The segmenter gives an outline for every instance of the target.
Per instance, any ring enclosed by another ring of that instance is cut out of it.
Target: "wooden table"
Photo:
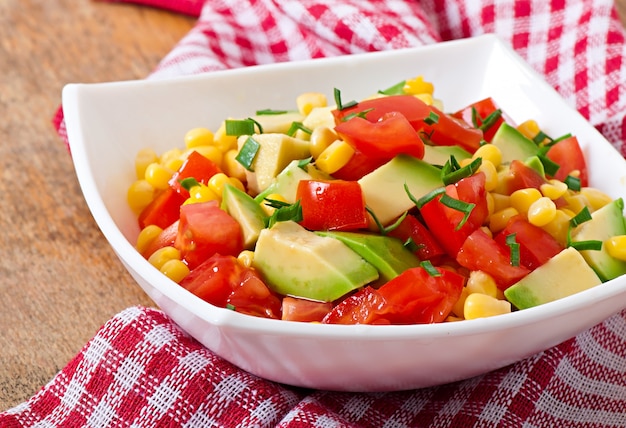
[[[0,410],[6,409],[32,396],[67,363],[110,317],[129,306],[152,304],[122,267],[94,223],[81,194],[68,153],[52,128],[51,119],[60,101],[62,87],[67,83],[125,80],[145,77],[195,22],[193,18],[144,7],[93,2],[88,0],[2,0],[0,4],[0,153],[0,196],[2,207],[0,214],[0,292],[3,298],[0,313]],[[620,10],[626,2],[619,0]]]
[[[32,396],[67,363],[110,317],[132,305],[152,303],[126,272],[99,231],[87,208],[79,188],[68,152],[54,131],[51,120],[61,100],[61,90],[66,83],[125,80],[145,77],[188,31],[195,22],[193,18],[153,9],[131,5],[99,3],[88,0],[2,0],[0,5],[0,197],[2,209],[0,213],[0,294],[3,298],[0,313],[0,410],[4,410]]]

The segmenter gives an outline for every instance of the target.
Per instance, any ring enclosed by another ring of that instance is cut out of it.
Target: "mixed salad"
[[[187,131],[183,146],[158,154],[148,147],[137,154],[135,163],[137,179],[128,190],[128,202],[138,216],[140,232],[135,246],[149,262],[178,284],[211,304],[254,316],[294,321],[351,324],[401,324],[432,323],[487,317],[536,306],[588,289],[626,273],[626,230],[622,201],[589,186],[585,158],[575,135],[549,136],[534,119],[515,125],[491,98],[481,99],[456,112],[446,113],[440,100],[435,98],[433,85],[420,76],[399,83],[359,102],[342,99],[340,90],[335,89],[333,104],[321,93],[302,93],[291,110],[262,109],[249,117],[224,120],[217,131],[200,127]]]

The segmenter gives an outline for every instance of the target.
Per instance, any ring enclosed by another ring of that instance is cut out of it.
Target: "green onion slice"
[[[446,185],[458,182],[460,179],[468,177],[474,174],[478,170],[482,163],[482,158],[478,157],[466,166],[460,167],[454,156],[451,156],[449,161],[443,166],[441,173],[442,182]]]
[[[572,227],[576,227],[581,224],[592,219],[592,217],[588,207],[585,206],[579,213],[570,220],[570,223]]]
[[[418,199],[415,198],[411,193],[407,185],[405,183],[404,188],[410,200],[415,204],[418,209],[420,209],[427,203],[434,199],[439,195],[445,193],[445,188],[443,187],[435,189]]]
[[[270,228],[278,222],[287,221],[291,221],[298,222],[302,221],[302,208],[299,200],[293,204],[289,204],[284,202],[266,198],[265,200],[266,205],[276,208],[270,217],[266,219],[267,227]]]
[[[569,175],[565,178],[564,182],[570,190],[576,191],[580,191],[581,189],[581,183],[580,178]]]
[[[596,240],[588,240],[586,241],[570,242],[569,245],[579,251],[588,250],[601,250],[603,245],[602,241]]]
[[[367,206],[366,205],[365,209],[372,217],[379,230],[382,235],[386,235],[390,232],[396,229],[402,222],[408,214],[408,212],[404,212],[395,222],[385,227],[380,221],[377,217],[372,209]]]
[[[293,137],[296,133],[299,129],[300,130],[310,135],[313,131],[311,129],[303,125],[302,122],[297,122],[295,121],[291,123],[291,125],[286,134]]]
[[[287,114],[288,112],[289,111],[285,110],[265,109],[261,110],[256,111],[256,115],[278,115]]]
[[[455,230],[459,230],[466,222],[475,206],[475,204],[459,200],[451,197],[444,192],[440,200],[442,204],[452,209],[462,212],[465,216],[463,218],[456,227]]]
[[[409,237],[403,244],[403,246],[412,252],[415,252],[419,250],[424,247],[424,244],[416,244],[412,237]]]
[[[420,265],[430,276],[435,277],[441,276],[442,274],[440,271],[435,268],[429,260],[425,260],[420,262]]]
[[[232,136],[251,135],[255,133],[255,124],[259,124],[252,119],[248,118],[248,119],[237,120],[233,119],[229,119],[225,121],[225,131],[226,135]]]
[[[424,118],[424,122],[429,125],[432,125],[438,123],[439,119],[439,115],[436,113],[432,111],[431,110],[428,116],[429,117]]]
[[[235,158],[246,170],[253,172],[252,165],[257,154],[260,148],[260,144],[251,137],[248,137],[244,143],[241,149]]]
[[[513,266],[520,266],[520,244],[516,240],[516,233],[512,233],[507,235],[505,239],[506,244],[510,250],[510,264]]]
[[[309,158],[302,159],[297,162],[297,166],[302,169],[306,171],[307,171],[307,166],[312,163],[313,157],[307,157]]]
[[[336,88],[334,88],[334,97],[337,107],[338,110],[341,110],[346,109],[350,107],[356,106],[358,103],[355,101],[351,101],[345,104],[342,103],[340,90]]]
[[[178,181],[181,185],[181,187],[188,191],[193,187],[201,184],[193,177],[188,177]]]
[[[561,166],[557,163],[548,158],[545,154],[539,154],[538,157],[542,164],[544,168],[545,173],[550,176],[554,176],[556,174],[560,167]]]
[[[386,89],[377,91],[379,94],[388,95],[400,95],[405,94],[404,89],[404,85],[405,87],[406,80],[402,80],[404,81],[399,82],[392,86]]]
[[[478,128],[484,131],[490,130],[489,129],[502,117],[502,112],[499,108],[491,113],[485,118],[480,120],[483,122],[481,124]]]

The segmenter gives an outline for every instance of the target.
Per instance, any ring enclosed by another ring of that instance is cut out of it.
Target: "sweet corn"
[[[305,116],[309,114],[313,108],[318,107],[323,107],[327,106],[327,101],[326,97],[323,93],[313,92],[308,92],[299,95],[296,99],[296,104],[299,112]]]
[[[467,288],[463,287],[459,298],[452,307],[451,314],[459,318],[463,319],[464,317],[464,307],[465,301],[469,293]]]
[[[580,189],[580,193],[585,197],[589,204],[592,211],[598,210],[613,200],[610,196],[598,189],[589,187],[584,187]]]
[[[524,122],[517,126],[517,130],[521,133],[526,137],[532,140],[538,135],[541,130],[537,122],[531,119]]]
[[[423,76],[418,76],[411,79],[407,79],[404,85],[403,90],[406,94],[410,94],[414,95],[419,94],[428,94],[432,95],[434,92],[434,85],[431,83],[424,80]]]
[[[423,93],[419,94],[415,94],[414,96],[423,102],[428,105],[433,105],[435,102],[435,100],[431,94],[427,93]]]
[[[154,225],[149,225],[140,231],[136,241],[135,248],[139,251],[137,252],[143,253],[154,240],[161,233],[163,229],[161,227]]]
[[[213,132],[206,128],[198,127],[190,130],[185,134],[184,138],[185,146],[188,148],[192,148],[200,146],[207,146],[213,144],[214,138]]]
[[[137,179],[143,179],[145,176],[145,170],[150,164],[159,162],[159,158],[156,152],[152,149],[148,148],[145,148],[138,151],[135,157],[135,167],[136,175]]]
[[[505,300],[500,300],[488,295],[479,293],[472,293],[465,299],[464,310],[465,320],[494,316],[509,313],[511,312],[511,304]]]
[[[254,257],[254,252],[249,250],[245,250],[241,252],[240,252],[237,258],[238,262],[242,265],[246,267],[251,267]]]
[[[238,154],[238,149],[231,149],[226,152],[223,157],[222,164],[222,168],[225,174],[232,178],[236,178],[241,182],[246,182],[246,171],[244,167],[235,159]]]
[[[281,194],[275,193],[271,193],[273,194],[268,195],[265,199],[273,200],[283,202],[287,202],[285,198]],[[265,213],[269,216],[271,216],[274,212],[275,210],[276,209],[270,206],[264,201],[261,205]]]
[[[219,201],[221,198],[209,187],[205,185],[199,184],[201,185],[194,186],[189,189],[189,197],[185,200],[184,204],[200,203],[205,202],[213,201],[214,200]]]
[[[493,212],[499,211],[510,206],[511,206],[510,200],[510,196],[498,193],[493,192],[489,192],[493,200]]]
[[[166,246],[159,249],[154,252],[148,259],[149,263],[158,269],[161,269],[166,262],[170,260],[180,260],[181,256],[179,250],[174,247],[170,246]]]
[[[471,271],[465,287],[468,291],[469,294],[476,293],[484,294],[492,297],[496,298],[498,289],[495,281],[492,276],[482,271]]]
[[[137,180],[129,186],[127,193],[127,201],[131,209],[137,214],[147,206],[154,199],[155,189],[149,182],[144,179],[140,180]]]
[[[604,242],[604,247],[611,257],[621,260],[626,261],[626,235],[618,235],[610,238]]]
[[[156,189],[165,189],[169,187],[169,181],[173,175],[173,171],[167,168],[159,163],[152,163],[146,168],[145,175],[145,180]]]
[[[183,153],[182,158],[186,158],[191,152],[195,151],[210,160],[214,163],[221,168],[223,160],[224,154],[217,146],[211,145],[201,145],[188,149]]]
[[[190,269],[185,263],[180,260],[176,259],[172,259],[166,261],[159,270],[166,276],[175,282],[179,283],[190,273]]]
[[[159,163],[164,166],[168,165],[170,162],[175,161],[181,160],[183,153],[182,149],[177,148],[173,148],[161,154],[159,158]]]
[[[552,200],[555,200],[565,195],[568,190],[567,184],[559,180],[553,179],[548,182],[541,185],[540,190],[543,196],[547,197]]]
[[[531,204],[527,213],[528,221],[532,224],[536,226],[544,226],[552,221],[556,216],[556,206],[554,202],[545,196],[538,199],[538,200]]]
[[[220,151],[224,153],[229,150],[237,148],[237,136],[227,135],[226,133],[225,120],[216,131],[215,130],[213,143]]]
[[[490,216],[489,221],[489,229],[492,233],[496,233],[504,229],[507,224],[511,218],[519,214],[519,213],[514,207],[509,207],[495,212]]]
[[[210,178],[207,184],[208,188],[214,192],[220,199],[222,194],[225,184],[231,183],[230,178],[226,174],[222,173],[217,173]]]
[[[515,208],[520,214],[527,215],[531,205],[541,198],[542,196],[541,192],[537,189],[533,188],[524,188],[526,189],[515,190],[510,196],[509,202],[511,207]]]
[[[326,126],[320,126],[313,129],[310,138],[310,151],[313,158],[317,159],[325,149],[329,147],[332,143],[338,139],[338,136],[334,130]]]
[[[486,192],[486,198],[488,214],[490,217],[495,211],[495,200],[493,194],[490,192]]]
[[[593,212],[592,206],[588,199],[587,199],[586,195],[581,193],[582,194],[567,194],[563,196],[567,204],[568,209],[573,212],[578,213],[586,207],[590,209],[590,212]]]
[[[495,168],[500,167],[502,160],[502,153],[499,147],[492,144],[484,144],[477,149],[473,154],[472,159],[481,158],[485,161],[491,162]]]
[[[574,216],[562,209],[557,209],[555,217],[552,221],[547,224],[540,227],[547,232],[558,241],[561,245],[566,246],[568,239],[568,232],[570,223],[570,219]]]
[[[316,160],[315,164],[320,170],[329,174],[333,174],[347,164],[350,159],[354,154],[354,148],[344,141],[336,140],[322,152]]]
[[[486,178],[485,185],[485,189],[489,192],[495,190],[498,184],[498,173],[496,167],[491,161],[483,159],[483,161],[480,166],[478,170],[484,174]]]

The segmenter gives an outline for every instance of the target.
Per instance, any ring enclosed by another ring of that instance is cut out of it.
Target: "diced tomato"
[[[458,263],[471,270],[479,270],[488,274],[494,278],[498,287],[502,290],[507,288],[528,274],[530,270],[523,266],[516,266],[512,265],[507,249],[501,245],[488,235],[481,229],[477,229],[466,239],[457,256]]]
[[[170,186],[176,191],[181,194],[186,198],[189,196],[188,191],[181,186],[181,181],[187,178],[193,178],[200,183],[207,184],[210,178],[221,171],[218,165],[211,160],[202,155],[196,151],[192,151],[179,169],[172,177],[169,182]]]
[[[139,213],[138,222],[141,229],[149,225],[156,225],[164,229],[168,227],[178,219],[180,214],[180,208],[186,198],[171,188],[167,188],[159,193],[151,203]]]
[[[280,319],[281,303],[280,298],[267,287],[254,269],[246,267],[239,263],[234,256],[215,254],[194,269],[181,281],[180,285],[202,299],[218,307],[232,306],[235,311],[251,315],[276,319]]]
[[[548,158],[560,166],[554,177],[555,178],[562,181],[570,174],[577,171],[582,187],[588,186],[588,173],[585,158],[579,143],[575,135],[559,141],[550,147],[546,154]]]
[[[424,157],[424,143],[412,126],[404,116],[395,112],[390,112],[383,116],[378,121],[373,122],[357,116],[336,125],[335,130],[344,141],[367,156],[390,159],[399,154],[407,154],[420,159]]]
[[[310,230],[354,230],[368,227],[368,218],[360,185],[354,181],[332,180],[301,180],[298,184],[296,198],[301,203],[303,220],[299,224]]]
[[[465,282],[465,277],[451,271],[443,269],[437,269],[441,275],[433,276],[420,266],[405,271],[376,290],[371,287],[366,287],[355,294],[347,298],[340,303],[323,319],[322,323],[337,324],[409,324],[441,322],[446,318],[459,298]]]
[[[445,193],[452,198],[475,205],[465,223],[461,224],[465,214],[458,210],[444,205],[441,201],[441,194],[421,207],[420,212],[428,228],[450,257],[456,258],[458,252],[468,236],[475,230],[483,225],[489,215],[485,187],[485,176],[481,171],[471,176],[461,179],[457,183],[446,186]]]
[[[177,235],[174,246],[181,252],[181,256],[192,270],[216,253],[223,255],[238,255],[243,249],[243,235],[239,223],[217,205],[219,204],[215,201],[182,205],[180,211],[180,221]]]
[[[443,248],[428,229],[419,219],[414,216],[409,214],[404,219],[399,226],[391,231],[388,235],[398,238],[404,243],[410,238],[414,245],[414,252],[420,260],[430,260],[433,264],[437,264],[438,260],[446,253]]]
[[[468,106],[454,113],[453,116],[463,120],[470,126],[482,126],[484,119],[485,119],[498,110],[498,109],[492,97],[487,97]],[[483,130],[483,139],[491,143],[493,136],[504,121],[504,120],[501,114],[500,117],[495,121],[485,130]]]
[[[332,310],[332,302],[321,302],[287,296],[282,299],[282,320],[305,322],[321,322],[324,317]]]
[[[534,188],[539,189],[541,185],[546,183],[546,179],[537,171],[519,160],[513,160],[509,165],[509,169],[506,173],[501,175],[499,186],[501,186],[500,192],[509,195],[517,190],[528,188]]]
[[[509,249],[507,255],[511,253],[506,241],[508,235],[515,234],[515,241],[519,244],[520,264],[531,270],[533,270],[542,265],[561,251],[563,247],[553,236],[541,228],[533,225],[522,217],[516,216],[510,220],[502,231],[497,234],[494,238],[502,247]]]
[[[356,181],[381,166],[389,160],[385,158],[371,157],[365,155],[356,148],[355,152],[350,159],[347,164],[333,174],[333,178],[350,181]]]
[[[415,131],[419,132],[428,137],[431,142],[436,145],[458,145],[473,153],[480,145],[484,135],[481,130],[471,127],[462,121],[455,118],[411,95],[396,95],[370,99],[360,102],[354,106],[339,110],[334,110],[335,121],[338,126],[347,117],[357,114],[362,115],[370,122],[377,122],[389,113],[396,112],[404,116],[411,124]]]
[[[168,246],[174,246],[175,240],[178,232],[179,220],[176,221],[166,228],[162,230],[160,234],[150,243],[142,253],[142,256],[147,259],[156,251],[161,248]]]

